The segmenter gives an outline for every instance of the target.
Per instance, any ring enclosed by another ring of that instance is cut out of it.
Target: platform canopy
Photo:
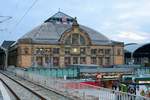
[[[126,44],[124,50],[125,48],[125,52],[132,53],[142,52],[143,53],[150,53],[150,43],[141,44],[131,43],[130,44]]]

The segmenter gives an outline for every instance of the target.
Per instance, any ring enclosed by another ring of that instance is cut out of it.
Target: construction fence
[[[105,88],[91,85],[83,83],[81,83],[75,80],[65,80],[61,78],[53,78],[48,76],[44,76],[39,74],[33,73],[31,73],[18,69],[14,70],[13,69],[13,74],[14,73],[18,76],[30,81],[41,85],[59,93],[62,93],[67,96],[74,98],[76,100],[150,100],[150,99],[142,96],[139,96],[131,94],[118,91]]]

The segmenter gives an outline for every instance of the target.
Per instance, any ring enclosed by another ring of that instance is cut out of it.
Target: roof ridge
[[[65,18],[69,19],[73,20],[74,18],[60,11],[59,11],[53,15],[43,22],[48,22],[53,18],[60,18],[67,17]]]
[[[54,14],[54,15],[49,18],[51,18],[59,13],[64,14],[64,15],[69,17],[73,19],[74,18],[69,15],[63,12],[59,11],[58,12]]]

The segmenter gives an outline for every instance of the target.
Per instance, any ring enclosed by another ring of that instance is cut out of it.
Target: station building
[[[53,66],[64,67],[71,64],[87,64],[106,65],[123,64],[124,62],[124,43],[111,40],[99,32],[86,26],[78,24],[77,19],[65,14],[64,13],[59,11],[55,14],[49,18],[42,24],[38,26],[29,32],[27,33],[19,39],[12,45],[10,46],[8,55],[9,60],[8,58],[9,65],[13,65],[21,67],[40,66]]]

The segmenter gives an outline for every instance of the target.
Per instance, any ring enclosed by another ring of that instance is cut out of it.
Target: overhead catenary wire
[[[6,21],[11,19],[13,17],[9,16],[0,16],[0,18],[5,18],[1,20],[0,19],[0,24],[5,22]],[[0,29],[0,31],[6,31],[8,29],[6,28],[2,29]]]
[[[15,25],[13,29],[12,28],[12,32],[15,31],[15,30],[20,23],[21,23],[24,18],[33,7],[37,2],[39,0],[35,0],[32,4],[26,11],[24,14]]]
[[[0,23],[2,23],[12,18],[11,16],[0,16],[0,18],[6,18],[2,20],[0,20]]]

